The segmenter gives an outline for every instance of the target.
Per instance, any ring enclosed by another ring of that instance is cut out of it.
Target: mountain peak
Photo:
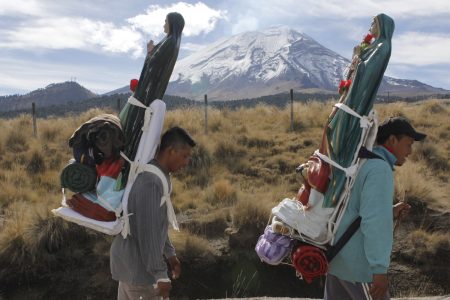
[[[179,61],[176,65],[168,93],[195,98],[201,96],[206,92],[213,97],[222,98],[244,98],[266,95],[272,86],[272,93],[276,93],[273,88],[284,89],[288,82],[292,88],[316,88],[335,89],[349,61],[336,53],[324,47],[305,34],[299,32],[287,26],[275,26],[259,31],[253,31],[241,33],[214,43],[191,55]]]

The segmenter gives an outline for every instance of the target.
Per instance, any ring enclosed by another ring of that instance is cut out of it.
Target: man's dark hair
[[[177,148],[181,146],[186,146],[194,147],[196,144],[194,140],[192,138],[184,129],[177,126],[169,129],[162,135],[161,142],[159,147],[159,151],[161,152],[171,146],[175,148]]]

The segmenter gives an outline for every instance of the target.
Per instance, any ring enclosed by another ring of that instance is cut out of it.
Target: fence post
[[[32,106],[32,116],[33,132],[33,136],[36,137],[37,135],[36,118],[36,113],[35,104],[33,101]]]
[[[121,110],[121,99],[119,98],[117,98],[117,110],[119,114]]]
[[[208,123],[207,108],[208,102],[207,98],[207,94],[204,95],[205,112],[205,135],[209,134],[208,133]]]
[[[291,120],[290,127],[291,131],[294,131],[294,121],[293,104],[293,89],[290,89],[290,96],[291,112],[290,118]]]

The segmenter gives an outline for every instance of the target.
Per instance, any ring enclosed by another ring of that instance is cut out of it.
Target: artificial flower
[[[343,94],[344,92],[348,91],[349,87],[350,89],[351,84],[351,80],[341,80],[339,87],[339,94]]]
[[[130,82],[130,89],[133,93],[135,91],[138,84],[138,80],[136,79],[132,79]]]

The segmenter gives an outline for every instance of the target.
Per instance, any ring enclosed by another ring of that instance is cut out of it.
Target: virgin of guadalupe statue
[[[148,106],[156,99],[163,99],[167,86],[175,65],[178,56],[183,28],[185,23],[182,15],[176,12],[171,12],[166,17],[164,28],[166,36],[155,46],[147,54],[136,89],[133,96],[144,105]],[[145,111],[140,107],[126,103],[119,115],[122,125],[126,141],[124,153],[129,159],[134,160],[142,133],[142,129]],[[122,181],[121,185],[124,186],[129,168],[128,164],[122,175]]]
[[[366,116],[372,109],[374,102],[391,54],[391,40],[394,29],[394,20],[385,14],[380,14],[374,17],[370,30],[370,34],[375,39],[369,44],[366,39],[360,46],[355,47],[354,51],[354,55],[347,79],[351,79],[351,84],[349,88],[342,96],[340,100],[355,112],[361,116]],[[360,126],[360,119],[340,109],[335,108],[329,117],[325,131],[324,145],[329,158],[344,168],[348,168],[352,162],[358,149],[362,130]],[[346,183],[346,174],[341,170],[331,166],[331,179],[326,192],[323,207],[332,207],[337,203]]]

